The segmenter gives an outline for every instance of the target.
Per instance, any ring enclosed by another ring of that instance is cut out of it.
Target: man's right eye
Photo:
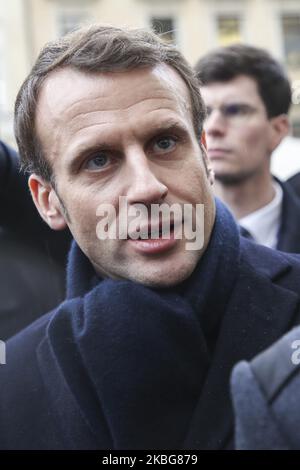
[[[99,152],[88,160],[86,161],[85,166],[84,164],[85,169],[92,171],[100,170],[104,168],[109,164],[110,160],[109,156],[105,153]]]
[[[225,106],[224,105],[223,113],[224,111],[224,115],[229,117],[232,116],[236,116],[244,113],[244,110],[242,105],[238,104],[233,104]]]
[[[243,116],[247,116],[253,114],[256,110],[256,108],[252,107],[252,106],[245,103],[237,103],[233,104],[230,104],[223,106],[223,115],[226,117],[233,117],[238,116],[236,117]]]

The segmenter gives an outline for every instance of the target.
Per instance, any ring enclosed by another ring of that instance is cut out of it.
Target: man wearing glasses
[[[215,200],[212,188],[213,178],[204,148],[202,126],[205,113],[197,78],[179,51],[148,31],[95,25],[77,31],[46,45],[18,94],[15,115],[16,137],[23,163],[30,172],[29,184],[34,202],[42,218],[54,231],[68,226],[74,238],[69,254],[66,300],[6,343],[6,363],[0,367],[0,449],[54,449],[58,450],[93,449],[227,449],[233,447],[233,418],[229,390],[229,379],[232,368],[239,360],[250,360],[300,321],[300,266],[298,258],[257,245],[241,237],[233,217],[220,201]],[[153,218],[151,209],[164,206],[169,214],[176,203],[179,208],[191,209],[187,215]],[[179,224],[203,235],[203,245],[190,250],[189,230],[177,238]],[[141,212],[141,220],[134,219],[138,237],[126,217],[136,209]],[[112,232],[116,225],[127,228],[116,237]],[[109,236],[98,230],[103,220]],[[197,216],[199,206],[203,208],[203,218]],[[124,198],[129,208],[123,212]],[[110,209],[113,217],[103,215]]]
[[[216,180],[216,193],[229,207],[240,224],[242,232],[262,245],[288,252],[300,252],[300,204],[291,187],[275,179],[270,172],[270,161],[272,153],[289,131],[289,122],[287,114],[291,103],[291,91],[289,81],[281,65],[263,50],[243,45],[235,45],[213,51],[198,61],[196,65],[197,75],[201,82],[201,92],[207,108],[207,115],[205,126],[208,155],[213,166]]]

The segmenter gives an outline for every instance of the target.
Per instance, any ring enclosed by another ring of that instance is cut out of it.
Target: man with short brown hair
[[[300,315],[297,287],[300,279],[300,263],[291,256],[274,253],[240,238],[238,229],[231,215],[221,203],[215,201],[211,187],[213,180],[202,141],[203,106],[196,77],[179,51],[150,32],[95,25],[46,46],[18,95],[16,106],[16,135],[24,164],[31,169],[30,187],[34,201],[43,219],[55,230],[68,225],[75,239],[69,255],[66,301],[7,343],[7,364],[0,369],[0,448],[9,449],[215,449],[232,447],[233,423],[229,393],[229,376],[233,365],[242,358],[250,358],[283,334]]]
[[[194,68],[201,83],[201,92],[208,111],[204,126],[206,133],[207,150],[215,175],[216,182],[215,187],[216,194],[231,210],[245,234],[256,242],[268,247],[292,253],[300,253],[300,204],[290,185],[280,181],[271,174],[270,166],[272,153],[289,132],[288,112],[291,104],[291,87],[287,76],[282,66],[266,50],[242,44],[238,44],[214,50],[200,59]]]

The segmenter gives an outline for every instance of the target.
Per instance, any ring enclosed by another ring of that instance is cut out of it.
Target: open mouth
[[[175,225],[174,220],[169,223],[161,223],[158,225],[154,225],[148,224],[148,226],[140,227],[135,231],[129,233],[127,239],[135,240],[135,241],[139,240],[143,241],[147,240],[164,239],[173,238]]]
[[[175,235],[176,231],[176,223],[172,221],[165,223],[159,223],[158,225],[150,224],[140,227],[138,231],[130,234],[127,240],[132,250],[145,256],[153,256],[162,255],[174,249],[177,245],[178,241]]]

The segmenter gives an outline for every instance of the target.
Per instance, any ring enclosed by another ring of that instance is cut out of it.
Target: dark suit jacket
[[[6,340],[28,325],[41,315],[47,312],[59,304],[65,296],[65,270],[50,257],[45,255],[21,238],[16,236],[15,233],[0,229],[0,340]]]
[[[300,172],[298,172],[287,180],[287,183],[292,187],[294,191],[297,195],[299,198],[300,194]]]
[[[277,180],[281,186],[283,190],[282,215],[280,228],[278,238],[277,249],[283,251],[291,253],[300,253],[300,199],[288,183]]]
[[[56,306],[63,300],[65,292],[65,271],[66,259],[71,236],[67,232],[61,233],[53,231],[43,222],[34,205],[27,184],[28,177],[20,172],[18,153],[0,141],[0,300],[0,339],[4,340],[16,333],[40,316]]]
[[[128,403],[137,391],[135,387],[127,391],[126,375],[132,370],[136,371],[137,352],[133,349],[118,351],[121,333],[131,339],[132,333],[130,326],[122,326],[112,337],[112,344],[106,344],[107,338],[102,336],[104,327],[114,331],[116,322],[124,318],[125,308],[144,316],[144,328],[150,332],[152,313],[162,308],[162,320],[167,314],[168,303],[158,304],[152,302],[157,295],[145,288],[126,281],[104,281],[89,287],[89,292],[84,295],[87,285],[77,279],[78,266],[74,266],[68,274],[68,299],[57,310],[46,315],[7,343],[7,364],[0,367],[0,449],[90,449],[127,448],[138,444],[140,427],[136,427],[132,437],[119,432],[127,424],[122,417]],[[229,389],[229,376],[234,365],[241,360],[249,360],[269,346],[299,321],[300,309],[300,265],[298,257],[261,247],[246,240],[241,240],[238,276],[229,299],[222,307],[222,319],[212,361],[207,373],[180,448],[189,449],[220,449],[232,447],[233,419]],[[142,403],[138,419],[147,423],[148,407]],[[146,400],[158,400],[157,407],[163,399],[169,401],[168,395],[162,394],[159,399],[151,394]],[[186,331],[180,328],[175,345],[183,339]],[[163,324],[156,330],[157,342],[163,333]],[[145,376],[139,381],[137,376],[136,388],[143,387]],[[85,262],[82,272],[89,272],[89,263]],[[142,354],[147,354],[152,348],[146,344]],[[138,393],[131,405],[134,409],[139,398]],[[159,426],[164,426],[164,415]],[[180,307],[180,298],[174,308]],[[184,347],[190,347],[187,339]]]
[[[0,227],[12,233],[21,240],[22,239],[33,248],[38,250],[44,255],[49,256],[61,267],[65,268],[67,258],[67,254],[70,248],[71,236],[68,230],[60,231],[51,230],[47,224],[43,221],[35,207],[30,194],[28,186],[28,176],[20,171],[20,162],[18,154],[10,147],[0,141]]]
[[[241,362],[233,370],[231,381],[232,396],[235,414],[235,441],[236,449],[243,450],[259,450],[263,449],[280,450],[287,450],[300,449],[300,436],[299,432],[300,420],[300,408],[299,404],[300,392],[300,329],[298,326],[250,362]]]

